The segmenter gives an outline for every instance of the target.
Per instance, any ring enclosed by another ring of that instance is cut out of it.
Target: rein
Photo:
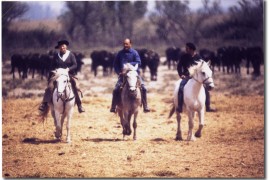
[[[64,113],[65,109],[66,103],[74,99],[75,97],[75,95],[72,96],[74,97],[70,97],[71,95],[72,89],[70,83],[67,83],[63,92],[64,93],[64,97],[61,95],[63,94],[59,95],[61,92],[58,91],[58,87],[55,87],[55,88],[57,91],[57,102],[58,102],[60,98],[63,103],[63,110],[62,114]],[[67,94],[67,87],[69,90],[69,94]]]

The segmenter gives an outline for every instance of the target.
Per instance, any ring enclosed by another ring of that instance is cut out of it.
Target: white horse
[[[140,83],[138,73],[137,74],[138,65],[134,66],[128,63],[126,64],[125,64],[123,69],[124,73],[124,77],[123,86],[121,94],[121,104],[118,105],[117,108],[118,115],[120,116],[120,119],[123,130],[123,138],[127,135],[131,135],[130,121],[133,115],[133,128],[134,130],[133,139],[136,140],[136,133],[137,123],[136,121],[138,113],[139,107],[142,103],[141,100]]]
[[[66,140],[68,143],[71,142],[70,132],[70,128],[71,118],[73,113],[73,109],[75,104],[75,98],[70,81],[70,78],[67,69],[60,68],[53,71],[54,75],[51,79],[54,85],[54,88],[52,98],[52,103],[50,103],[51,113],[54,119],[54,124],[56,129],[55,136],[57,139],[61,139],[63,124],[66,117],[67,119],[66,127],[67,131],[67,135]]]
[[[183,107],[186,109],[189,121],[188,120],[189,127],[187,139],[188,141],[195,140],[195,138],[192,133],[193,128],[194,124],[194,120],[195,112],[197,112],[199,117],[199,127],[195,135],[197,137],[201,137],[202,129],[204,125],[205,103],[206,98],[204,85],[210,91],[214,86],[214,82],[212,76],[212,71],[209,67],[211,62],[207,63],[201,59],[197,64],[190,67],[189,71],[191,78],[184,87],[183,92],[184,96],[184,100]],[[181,121],[181,117],[180,113],[176,111],[178,104],[178,93],[180,84],[182,80],[180,79],[175,83],[174,98],[174,105],[170,112],[169,119],[175,111],[177,118],[177,129],[176,140],[182,140],[181,127],[180,125]]]

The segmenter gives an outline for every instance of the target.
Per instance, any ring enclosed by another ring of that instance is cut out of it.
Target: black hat
[[[195,45],[194,44],[189,42],[190,43],[186,43],[186,46],[195,51],[196,49]]]
[[[60,42],[59,40],[57,46],[55,46],[55,49],[57,49],[62,45],[64,44],[68,46],[69,44],[70,43],[66,40],[61,40]]]

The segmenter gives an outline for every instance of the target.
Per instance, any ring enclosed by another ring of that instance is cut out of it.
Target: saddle
[[[59,74],[58,74],[53,71],[51,72],[50,73],[48,79],[48,86],[51,92],[53,92],[53,91],[55,87],[54,83],[55,81],[59,76]],[[69,75],[71,86],[73,91],[77,91],[78,92],[78,96],[80,92],[80,97],[83,98],[83,91],[82,93],[81,89],[78,88],[76,84],[77,84],[78,78],[70,74]]]

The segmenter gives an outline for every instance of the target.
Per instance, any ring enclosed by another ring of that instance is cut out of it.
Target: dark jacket
[[[53,65],[52,69],[63,68],[69,68],[69,72],[71,75],[75,75],[75,71],[77,67],[77,62],[74,54],[73,53],[69,51],[70,52],[68,56],[65,60],[65,61],[62,60],[59,53],[55,54],[53,60]]]
[[[179,76],[181,77],[183,75],[187,77],[189,77],[189,73],[188,68],[193,65],[197,64],[196,62],[200,60],[201,59],[202,59],[200,55],[198,54],[196,54],[192,57],[190,54],[186,53],[184,54],[183,54],[178,62],[177,67],[177,71]]]

